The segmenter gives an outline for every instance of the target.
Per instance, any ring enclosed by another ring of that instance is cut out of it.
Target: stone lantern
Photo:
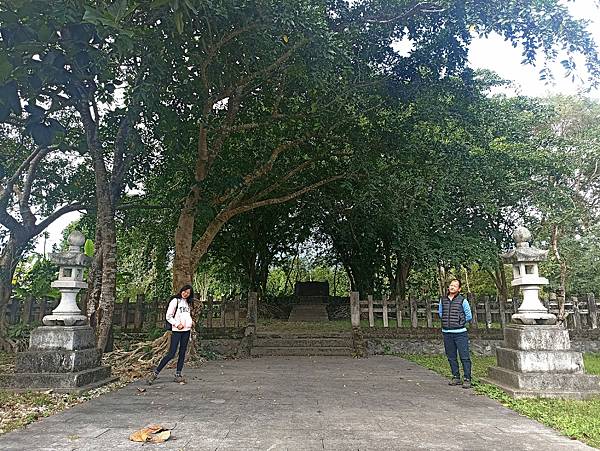
[[[85,237],[80,231],[74,231],[68,236],[69,248],[67,252],[59,253],[52,253],[49,257],[51,261],[59,266],[59,273],[58,280],[54,281],[51,286],[58,289],[61,293],[61,297],[59,305],[53,310],[52,314],[44,317],[42,321],[44,325],[48,326],[61,325],[67,326],[84,325],[88,323],[87,318],[80,310],[76,302],[76,296],[80,290],[87,287],[87,283],[83,281],[83,276],[84,268],[91,263],[91,258],[80,251],[85,242]]]
[[[111,375],[111,368],[101,364],[102,353],[96,346],[95,335],[86,318],[79,309],[76,303],[76,297],[79,291],[88,285],[83,279],[84,268],[92,261],[80,251],[86,239],[81,232],[75,231],[68,236],[69,248],[66,252],[51,254],[50,259],[59,266],[59,277],[51,286],[59,289],[61,293],[60,303],[51,314],[43,318],[43,326],[37,328],[32,331],[28,351],[17,353],[15,365],[15,374],[0,374],[0,387],[21,390],[51,390],[63,392],[80,392],[106,384],[115,380]]]
[[[488,377],[482,380],[498,386],[513,397],[548,397],[580,399],[600,395],[600,377],[585,374],[582,353],[571,350],[569,331],[556,323],[556,316],[549,313],[539,300],[540,286],[548,284],[547,280],[539,275],[538,263],[545,260],[548,252],[530,246],[531,234],[525,227],[519,227],[513,235],[516,243],[515,248],[502,255],[503,261],[513,265],[513,277],[512,286],[522,287],[523,293],[523,302],[517,313],[512,316],[512,322],[504,327],[504,343],[496,348],[497,366],[489,368]]]
[[[512,315],[512,323],[525,324],[531,325],[538,324],[555,324],[557,319],[555,315],[551,314],[541,302],[539,298],[539,291],[542,285],[548,285],[548,279],[539,276],[538,262],[546,260],[548,252],[529,245],[532,237],[530,231],[524,227],[520,227],[515,230],[513,236],[517,247],[502,255],[503,262],[512,264],[513,270],[513,277],[512,286],[516,286],[521,288],[523,293],[523,301],[517,312]]]

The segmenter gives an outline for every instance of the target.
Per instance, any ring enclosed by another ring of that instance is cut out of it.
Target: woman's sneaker
[[[158,377],[156,373],[155,372],[151,372],[148,376],[146,380],[148,385],[152,385],[152,384],[157,378]]]
[[[462,388],[468,389],[471,388],[471,380],[469,379],[465,379],[462,385]]]
[[[450,382],[448,382],[448,385],[453,386],[457,386],[462,384],[462,380],[461,382],[460,378],[452,378]]]
[[[186,382],[185,378],[181,375],[180,374],[176,374],[174,380],[175,382],[180,383],[186,383]]]

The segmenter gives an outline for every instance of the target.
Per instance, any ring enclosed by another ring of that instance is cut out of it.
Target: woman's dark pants
[[[471,364],[469,352],[469,341],[467,332],[453,333],[443,332],[445,352],[449,362],[453,377],[457,379],[460,379],[459,365],[457,359],[457,351],[462,363],[464,375],[464,379],[471,380]]]
[[[179,352],[176,370],[176,374],[180,374],[183,368],[186,351],[190,336],[190,331],[172,331],[169,352],[163,358],[154,372],[158,374],[170,360],[174,358],[177,350],[179,344]]]

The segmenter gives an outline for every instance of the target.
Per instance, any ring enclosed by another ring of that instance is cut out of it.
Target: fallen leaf
[[[170,437],[170,431],[162,426],[154,424],[155,425],[150,425],[132,433],[129,437],[130,441],[143,442],[149,442],[158,443],[162,442],[166,440]]]
[[[169,439],[171,434],[171,430],[164,430],[153,435],[150,441],[153,443],[161,443]]]
[[[146,389],[144,388],[139,387],[136,389],[140,392],[146,392]]]

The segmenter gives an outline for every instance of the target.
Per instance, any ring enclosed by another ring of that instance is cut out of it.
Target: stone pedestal
[[[557,325],[532,325],[509,324],[504,328],[504,345],[496,349],[498,367],[489,368],[488,377],[484,381],[498,386],[514,397],[543,397],[582,399],[600,395],[600,376],[585,375],[582,354],[571,350],[568,331]]]
[[[0,375],[0,386],[11,389],[22,390],[46,390],[51,389],[57,392],[77,392],[89,390],[116,380],[111,374],[111,367],[101,365],[101,352],[96,348],[94,332],[90,326],[42,326],[31,332],[29,351],[18,353],[16,359],[15,374],[8,374]]]

